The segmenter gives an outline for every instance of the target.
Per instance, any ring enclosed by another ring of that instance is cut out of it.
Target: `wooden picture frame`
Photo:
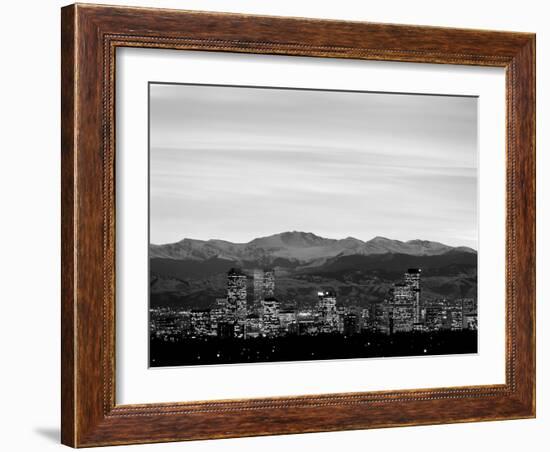
[[[528,418],[535,417],[535,34],[367,23],[75,4],[62,8],[62,370],[62,443],[77,447],[359,429],[398,426]],[[302,56],[503,67],[506,71],[506,383],[501,385],[336,394],[308,396],[134,405],[115,404],[115,104],[115,50],[119,47],[135,47]]]

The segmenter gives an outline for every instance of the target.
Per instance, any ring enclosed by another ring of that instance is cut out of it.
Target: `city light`
[[[390,335],[398,333],[441,331],[477,330],[477,303],[471,297],[452,300],[422,297],[420,268],[409,268],[403,275],[402,280],[394,283],[383,301],[360,305],[338,304],[336,292],[324,289],[317,291],[317,304],[312,307],[297,307],[296,301],[281,300],[275,299],[276,278],[274,269],[256,269],[252,270],[253,294],[252,304],[248,302],[248,275],[241,270],[233,268],[227,274],[226,297],[215,299],[210,307],[203,309],[177,310],[169,308],[154,308],[150,310],[151,321],[150,326],[152,336],[171,342],[186,337],[194,338],[209,337],[246,339],[262,337],[271,338],[293,335],[312,336],[326,334],[339,334],[347,337],[368,332]]]

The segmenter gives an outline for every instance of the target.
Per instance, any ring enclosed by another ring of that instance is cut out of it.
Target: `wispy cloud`
[[[355,236],[366,240],[377,234],[404,240],[422,238],[476,247],[477,209],[477,102],[475,98],[218,87],[175,85],[151,85],[151,240],[156,243],[175,241],[184,237],[225,239],[241,243],[258,236],[292,229],[306,230],[333,237]]]

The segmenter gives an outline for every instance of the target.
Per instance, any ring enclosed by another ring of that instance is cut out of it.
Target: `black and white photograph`
[[[149,89],[149,367],[475,354],[478,350],[478,97],[467,96],[224,85],[178,84],[150,82]]]
[[[550,28],[547,2],[464,1],[444,6],[437,0],[376,2],[343,1],[137,0],[29,1],[2,3],[3,82],[2,263],[2,450],[9,452],[45,452],[104,447],[119,452],[271,452],[357,450],[424,452],[459,452],[489,444],[491,452],[547,452],[550,423],[550,336],[546,329],[550,307],[550,217],[550,126]]]

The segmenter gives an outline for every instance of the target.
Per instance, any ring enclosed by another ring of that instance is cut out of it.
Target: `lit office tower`
[[[324,291],[322,292],[318,292],[318,313],[320,317],[321,323],[321,328],[322,332],[332,332],[337,331],[338,327],[338,313],[336,307],[336,297],[334,293],[329,291]]]
[[[210,309],[199,309],[195,310],[192,310],[190,315],[191,317],[191,323],[193,334],[197,336],[206,336],[212,333],[211,332]]]
[[[275,272],[274,268],[269,270],[264,270],[263,287],[263,299],[273,298],[275,294]]]
[[[219,325],[227,321],[227,298],[217,298],[214,306],[210,312],[210,323],[212,335],[217,335],[218,333]]]
[[[229,316],[235,320],[244,322],[247,315],[247,309],[246,305],[247,301],[247,277],[239,269],[232,269],[228,271],[227,288],[227,299],[226,306]]]
[[[261,328],[264,335],[272,337],[277,336],[279,333],[280,326],[279,311],[280,306],[278,301],[272,297],[268,297],[262,301],[262,305]]]
[[[422,308],[420,300],[420,277],[421,269],[413,268],[409,268],[404,276],[404,281],[406,285],[410,288],[414,310],[413,322],[416,324],[423,322]]]
[[[415,310],[414,299],[414,292],[408,283],[399,283],[394,285],[392,292],[391,308],[389,313],[390,315],[390,332],[407,332],[413,330],[413,322]]]
[[[255,269],[253,273],[253,301],[254,309],[258,311],[260,310],[261,304],[264,299],[264,271],[260,269]]]

